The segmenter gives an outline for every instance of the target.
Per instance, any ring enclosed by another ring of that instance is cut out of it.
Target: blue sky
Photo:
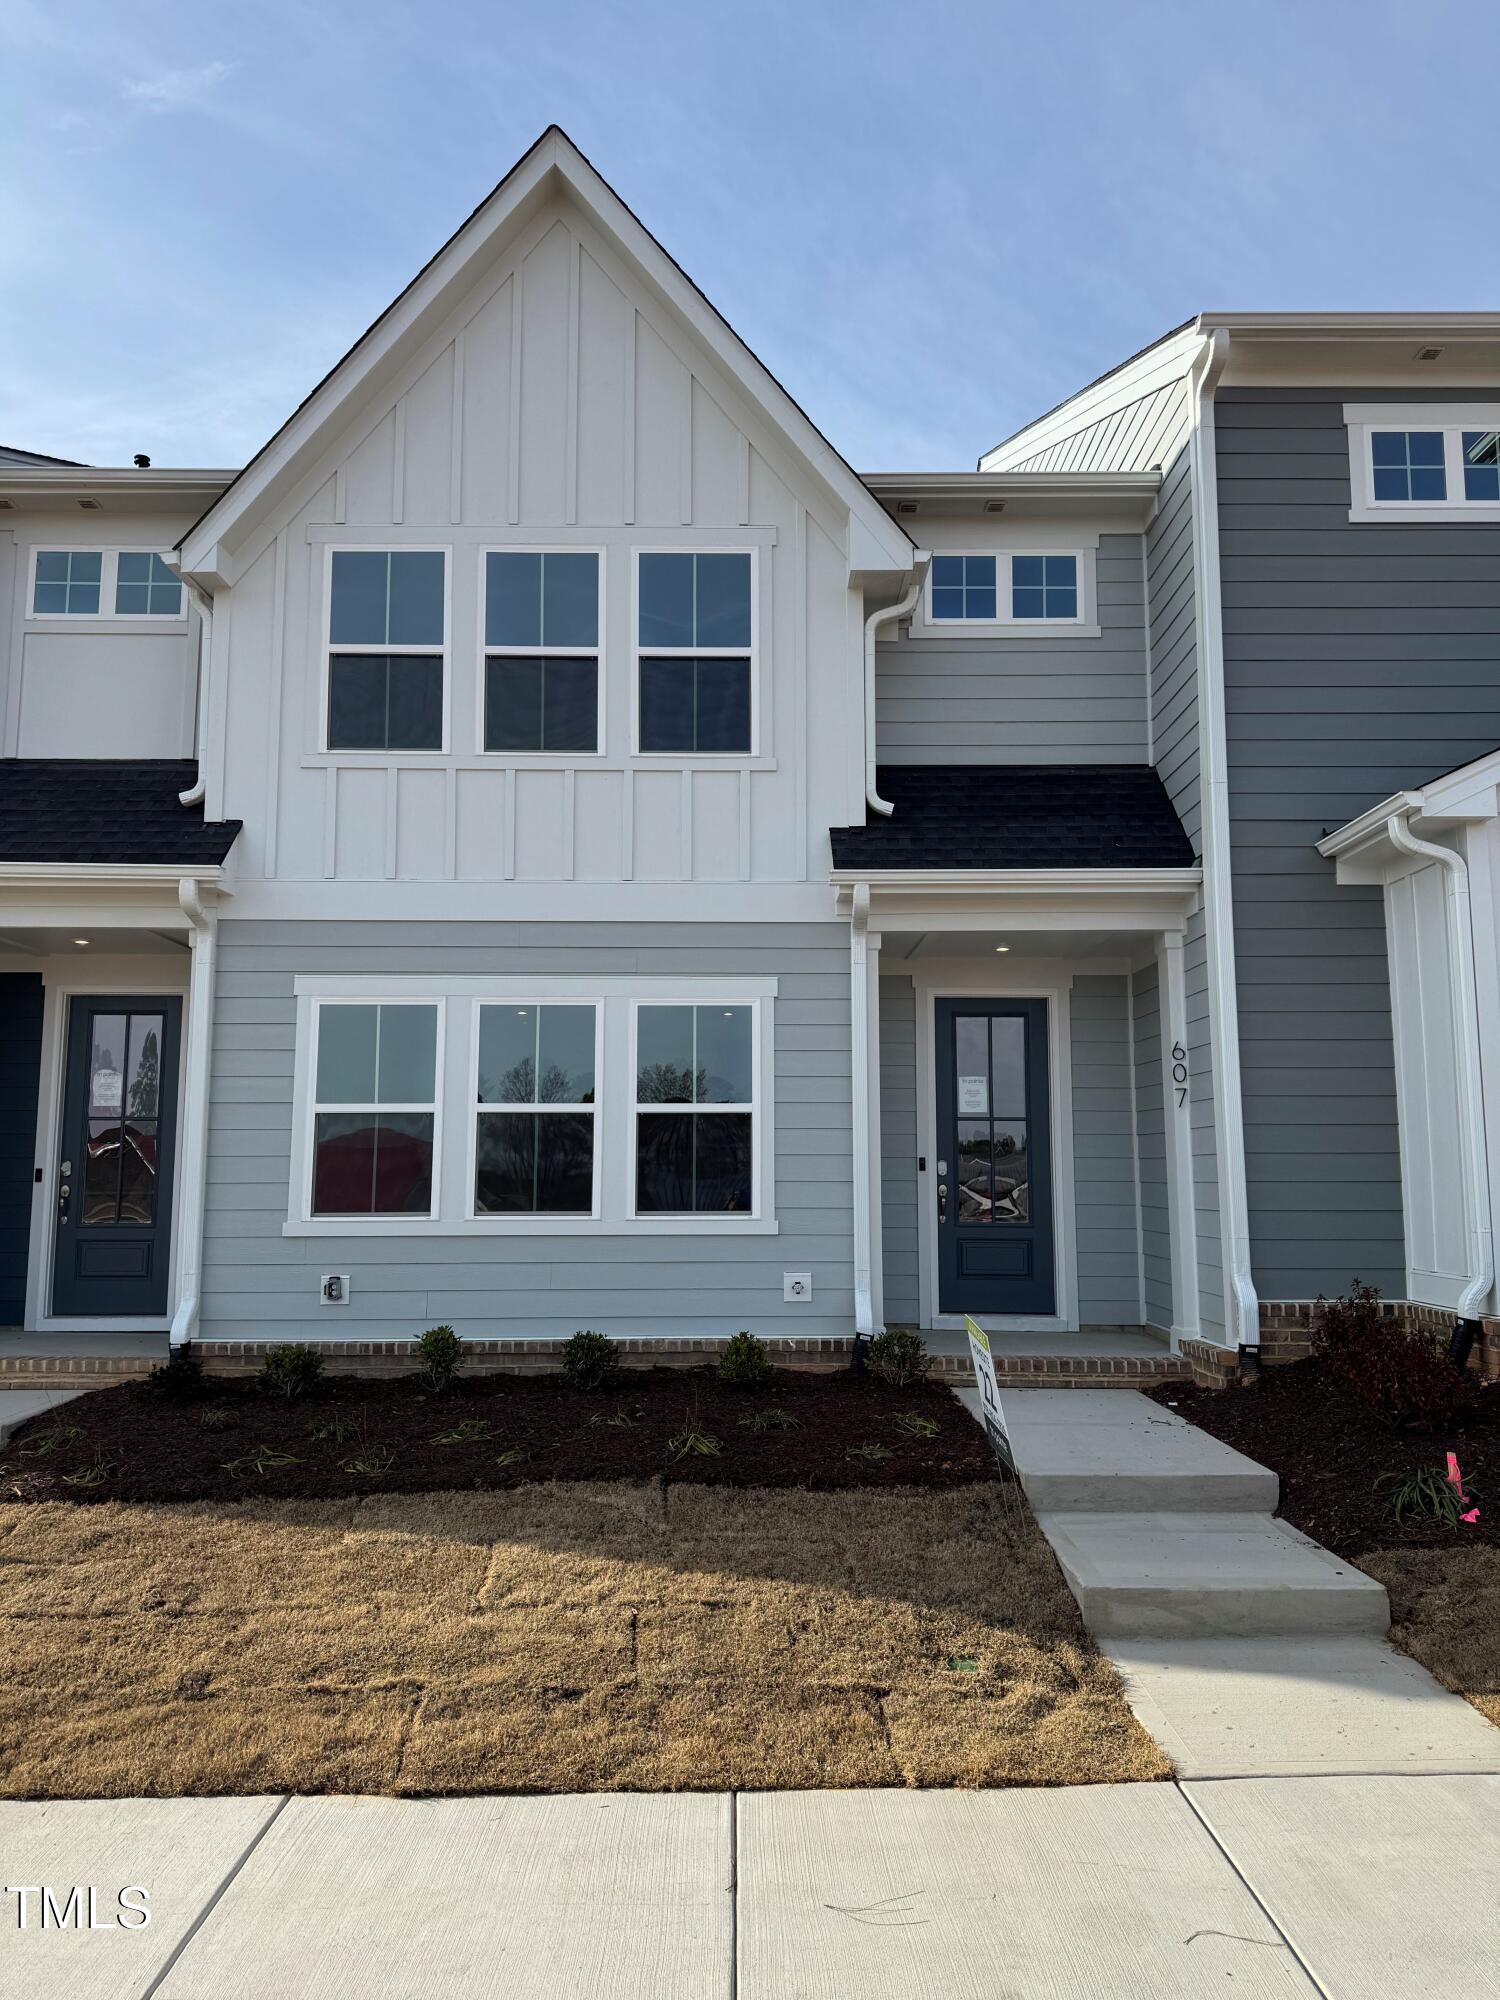
[[[978,452],[1196,309],[1495,307],[1500,11],[1490,0],[1268,0],[1236,9],[1183,0],[1051,0],[1045,5],[760,0],[754,8],[697,0],[552,0],[526,7],[459,0],[263,0],[226,7],[215,0],[0,0],[0,441],[93,462],[239,465],[268,435],[550,121],[561,123],[845,454],[862,470],[971,465]]]

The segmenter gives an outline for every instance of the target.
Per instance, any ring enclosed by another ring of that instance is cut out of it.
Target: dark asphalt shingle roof
[[[889,820],[870,813],[868,825],[830,829],[834,868],[841,870],[924,869],[1151,868],[1192,866],[1196,857],[1157,772],[1149,766],[888,765],[877,769],[877,790],[896,808]]]
[[[182,807],[178,794],[194,785],[198,769],[192,760],[130,760],[0,759],[0,860],[115,865],[162,863],[204,866],[222,863],[240,829],[241,821],[205,822],[202,807]]]

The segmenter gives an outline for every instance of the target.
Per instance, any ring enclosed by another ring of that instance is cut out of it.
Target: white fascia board
[[[1359,312],[1327,313],[1206,311],[1199,315],[1197,327],[1206,334],[1223,327],[1237,340],[1257,336],[1336,341],[1354,337],[1421,340],[1422,335],[1453,339],[1466,337],[1485,340],[1500,339],[1500,314],[1490,311],[1432,312]]]
[[[1151,500],[1160,489],[1162,474],[1155,468],[1135,471],[1061,472],[994,471],[958,472],[882,472],[861,474],[864,483],[880,498],[961,500],[1036,497],[1071,497]]]
[[[984,454],[978,463],[981,473],[1001,471],[1094,423],[1172,381],[1185,377],[1204,340],[1201,324],[1194,322],[1099,380]]]
[[[261,510],[294,483],[297,473],[329,438],[346,406],[392,372],[462,293],[476,264],[493,254],[550,192],[562,187],[606,235],[613,237],[647,280],[688,323],[727,374],[784,434],[795,450],[862,524],[868,538],[884,556],[883,569],[909,570],[914,546],[816,427],[682,270],[558,127],[553,126],[529,151],[316,388],[181,542],[183,571],[197,576],[207,551],[220,540],[235,548]]]
[[[175,501],[204,505],[220,495],[235,477],[235,470],[114,467],[35,467],[0,465],[0,494],[13,500],[75,500],[101,495],[117,499],[127,497],[165,506]]]
[[[1392,817],[1405,817],[1414,830],[1440,830],[1466,824],[1477,824],[1500,817],[1500,750],[1495,750],[1430,782],[1426,787],[1391,794],[1316,843],[1318,854],[1339,863],[1339,882],[1354,883],[1381,879],[1387,865],[1405,863],[1405,857],[1391,843],[1386,829]]]
[[[857,869],[832,871],[830,879],[837,889],[851,889],[861,881],[874,888],[915,888],[950,893],[997,889],[1068,893],[1126,892],[1156,889],[1191,890],[1201,884],[1202,870],[1194,866],[1181,868],[1036,869],[996,870],[971,869],[950,871]]]

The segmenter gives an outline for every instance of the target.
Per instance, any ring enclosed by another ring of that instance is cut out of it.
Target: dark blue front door
[[[89,996],[73,997],[69,1009],[57,1201],[53,1301],[56,1315],[106,1317],[162,1316],[167,1308],[178,1051],[182,1000],[173,996]]]
[[[940,1313],[980,1317],[1010,1314],[1048,1315],[1055,1311],[1046,1002],[1042,1000],[938,1000],[936,1007],[938,1259]]]

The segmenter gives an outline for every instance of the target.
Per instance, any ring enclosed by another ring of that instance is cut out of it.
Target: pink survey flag
[[[1455,1489],[1460,1505],[1469,1508],[1460,1517],[1465,1524],[1473,1524],[1479,1517],[1479,1508],[1469,1504],[1469,1497],[1463,1490],[1460,1470],[1455,1452],[1449,1451],[1447,1455],[1447,1480]]]

